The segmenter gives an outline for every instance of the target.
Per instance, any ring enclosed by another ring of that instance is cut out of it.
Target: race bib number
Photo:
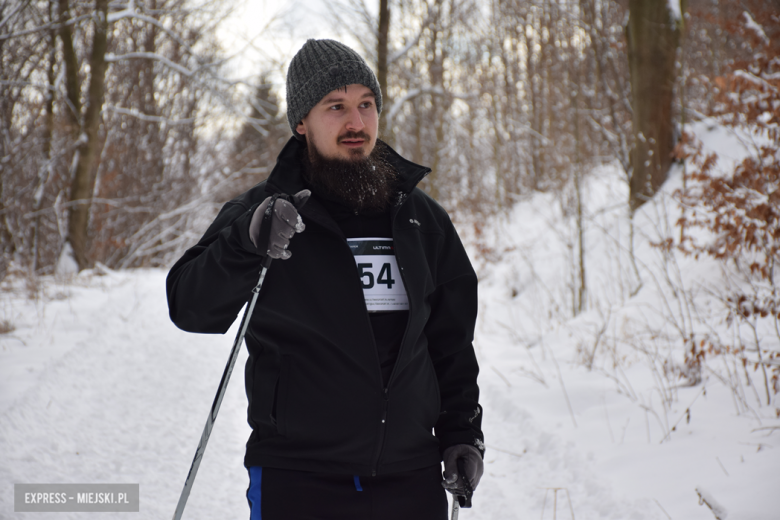
[[[393,240],[389,238],[351,238],[347,240],[355,259],[363,289],[366,305],[369,312],[382,311],[394,311],[409,310],[409,305],[407,294],[401,278],[394,251]]]

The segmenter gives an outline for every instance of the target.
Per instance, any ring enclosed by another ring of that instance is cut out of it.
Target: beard
[[[302,158],[304,175],[314,193],[341,204],[358,213],[373,215],[385,212],[390,208],[396,192],[397,174],[395,170],[386,160],[387,150],[383,143],[377,142],[371,153],[367,157],[357,153],[350,159],[324,157],[311,139],[307,139],[307,145],[302,152]],[[368,139],[368,135],[362,132],[352,132],[341,138],[363,138]]]

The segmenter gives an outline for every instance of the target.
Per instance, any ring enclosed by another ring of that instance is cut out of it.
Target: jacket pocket
[[[256,435],[262,438],[268,438],[277,435],[276,412],[276,402],[278,398],[281,373],[279,362],[277,356],[253,356],[251,362],[246,365],[246,389],[249,400],[249,422]]]
[[[289,359],[283,356],[281,362],[278,381],[277,381],[273,407],[272,416],[275,421],[277,431],[279,435],[287,436],[287,423],[286,418],[288,395],[290,367],[290,363]]]
[[[436,401],[436,411],[437,409],[436,419],[437,419],[442,410],[441,396],[440,389],[438,382],[438,378],[430,355],[426,355],[427,364],[431,379],[435,384],[433,385],[435,393]]]

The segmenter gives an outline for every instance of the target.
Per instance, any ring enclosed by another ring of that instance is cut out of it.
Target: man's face
[[[369,156],[376,143],[378,128],[378,115],[375,102],[375,96],[372,90],[362,84],[351,84],[345,88],[332,91],[316,104],[295,129],[301,135],[305,135],[308,143],[316,148],[323,157],[330,159],[363,159]]]

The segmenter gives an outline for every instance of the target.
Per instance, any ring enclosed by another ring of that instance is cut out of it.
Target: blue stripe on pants
[[[354,475],[354,481],[355,487],[357,491],[362,492],[363,490],[362,486],[361,485],[360,480],[358,475]]]
[[[250,484],[247,493],[247,498],[250,508],[250,520],[262,520],[261,503],[262,494],[261,490],[262,480],[262,467],[256,466],[249,467]]]

